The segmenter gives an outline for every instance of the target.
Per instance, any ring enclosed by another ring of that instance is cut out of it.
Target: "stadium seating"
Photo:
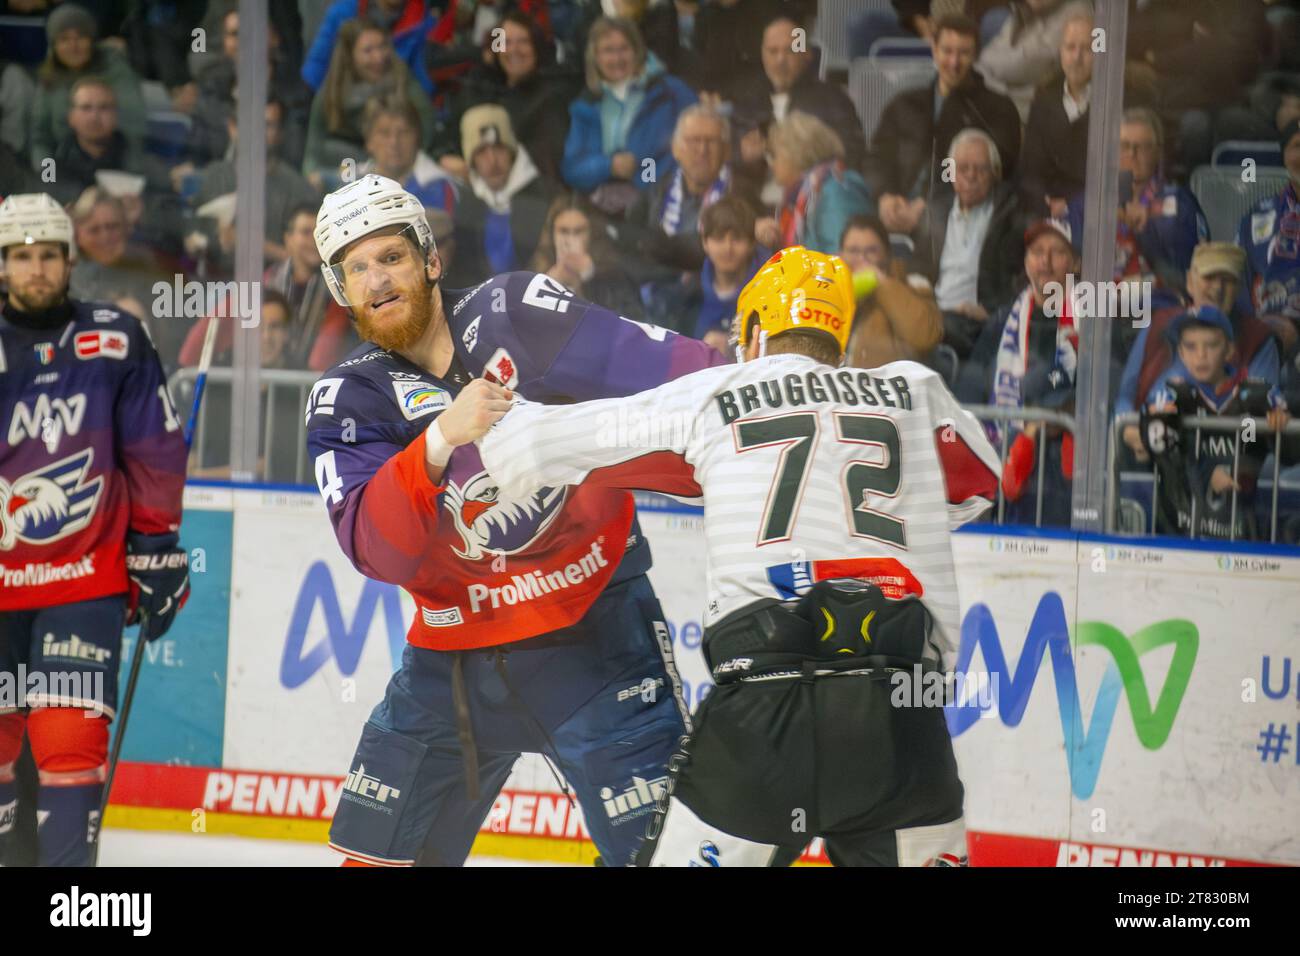
[[[862,121],[864,132],[869,142],[888,102],[898,93],[926,85],[932,81],[935,74],[932,58],[923,58],[857,58],[849,66],[848,92]]]
[[[1286,170],[1263,168],[1256,169],[1255,183],[1243,182],[1241,168],[1217,168],[1210,166],[1200,166],[1193,172],[1190,185],[1208,220],[1212,240],[1234,241],[1241,218],[1262,198],[1276,194],[1284,188],[1287,182]]]
[[[1275,141],[1227,140],[1216,145],[1211,156],[1210,165],[1216,167],[1229,167],[1240,170],[1242,161],[1248,158],[1253,159],[1257,166],[1278,167],[1283,166],[1281,149]]]

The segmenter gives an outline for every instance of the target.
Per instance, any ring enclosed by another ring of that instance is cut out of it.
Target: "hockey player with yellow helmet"
[[[787,865],[818,835],[836,865],[965,865],[963,794],[942,709],[944,676],[955,664],[960,627],[949,529],[983,514],[995,496],[999,460],[976,420],[959,407],[936,372],[908,361],[868,370],[842,367],[857,300],[872,291],[874,273],[853,276],[840,258],[793,246],[775,254],[739,294],[733,333],[739,364],[696,372],[661,387],[624,398],[556,407],[516,404],[479,444],[483,460],[505,497],[596,479],[603,485],[664,492],[703,503],[708,574],[704,653],[717,686],[697,711],[694,731],[681,742],[637,862],[649,866]],[[634,441],[618,442],[592,422],[655,422]]]

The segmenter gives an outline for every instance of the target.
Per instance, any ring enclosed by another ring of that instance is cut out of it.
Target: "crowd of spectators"
[[[265,21],[242,25],[234,0],[0,0],[0,12],[30,19],[0,31],[0,192],[47,190],[70,209],[79,248],[73,293],[129,307],[147,323],[169,372],[198,360],[205,322],[154,316],[151,287],[176,275],[221,282],[234,274],[240,35],[265,30],[268,49],[263,267],[264,365],[322,371],[354,345],[357,335],[322,283],[311,228],[323,193],[371,170],[399,181],[424,203],[453,289],[517,268],[543,271],[584,297],[726,349],[737,293],[772,251],[795,243],[839,255],[878,276],[853,332],[849,360],[862,366],[909,358],[939,369],[965,403],[998,406],[1012,464],[1003,487],[1008,505],[1032,521],[1067,522],[1073,451],[1068,428],[1006,417],[1030,406],[1071,414],[1082,314],[1050,290],[1080,272],[1092,70],[1107,47],[1084,0],[894,0],[854,19],[849,50],[864,57],[880,39],[909,41],[933,63],[932,81],[899,91],[868,124],[816,41],[817,0],[316,0],[268,5]],[[1121,151],[1114,281],[1142,285],[1151,295],[1153,323],[1115,321],[1111,378],[1116,412],[1141,412],[1189,372],[1173,332],[1188,309],[1216,308],[1230,325],[1226,390],[1258,378],[1294,405],[1300,393],[1300,29],[1295,0],[1130,0],[1123,115],[1114,118]],[[1231,235],[1214,235],[1190,176],[1224,140],[1268,141],[1259,161],[1286,170],[1287,185],[1258,201]],[[1120,445],[1140,465],[1149,451],[1130,427]],[[218,361],[227,360],[232,338],[228,322],[218,338]]]

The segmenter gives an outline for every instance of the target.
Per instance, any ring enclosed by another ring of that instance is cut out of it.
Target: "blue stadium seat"
[[[891,9],[888,0],[819,0],[817,7],[817,18],[813,33],[823,52],[819,76],[824,80],[829,70],[841,70],[849,68],[850,26],[864,13],[874,9],[886,11]]]
[[[170,162],[180,162],[184,155],[190,134],[191,119],[187,114],[170,111],[155,111],[147,115],[147,122],[145,147],[148,152]]]
[[[874,41],[871,45],[869,53],[869,59],[884,59],[899,58],[932,59],[931,47],[928,41],[920,38],[884,37]]]

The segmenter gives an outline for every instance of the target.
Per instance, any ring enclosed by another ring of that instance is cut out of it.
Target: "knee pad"
[[[14,779],[14,767],[21,752],[21,745],[23,737],[25,720],[24,715],[18,712],[0,714],[0,783],[8,783]]]
[[[79,786],[103,781],[108,750],[108,717],[76,708],[54,707],[33,709],[27,718],[29,738],[42,785],[63,786]]]

